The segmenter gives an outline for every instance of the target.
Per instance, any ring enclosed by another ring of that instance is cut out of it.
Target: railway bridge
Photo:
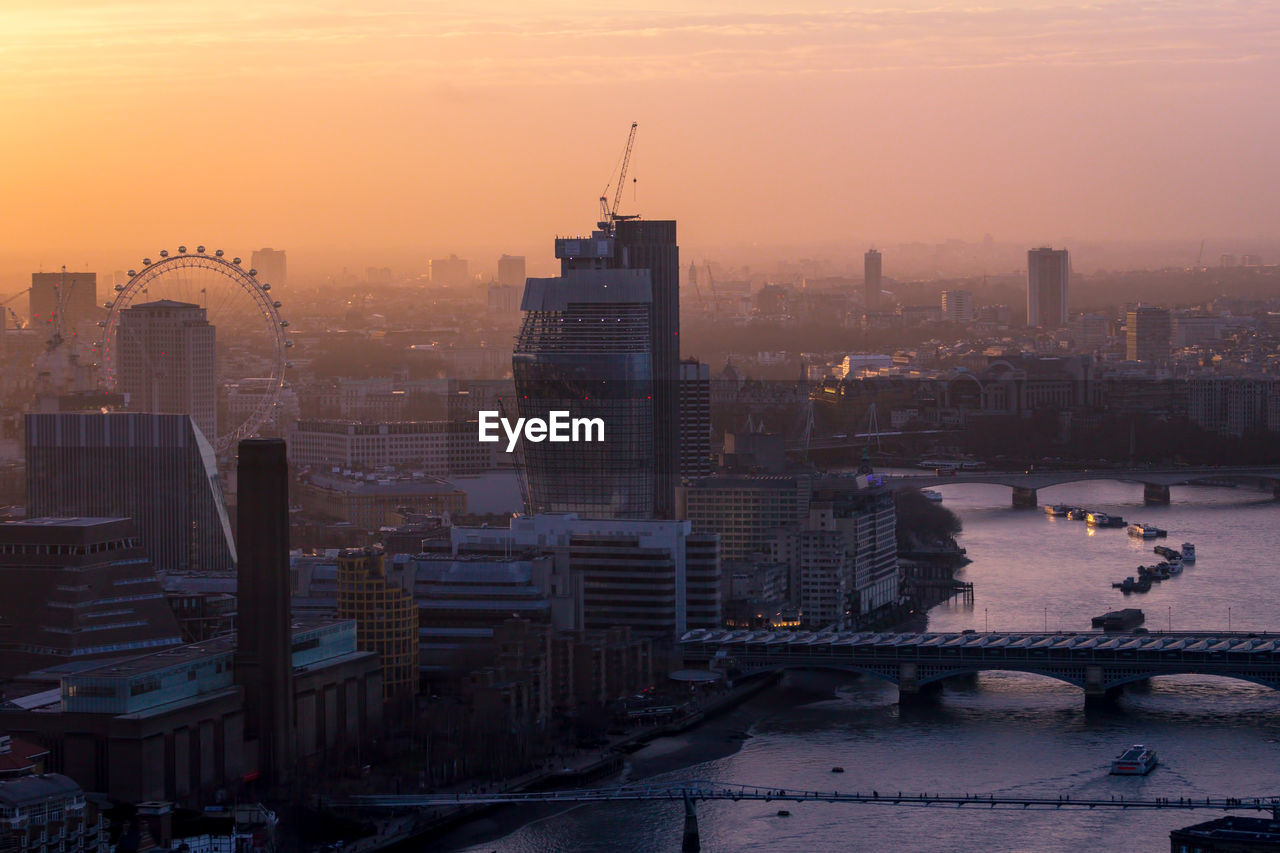
[[[681,644],[686,665],[743,671],[796,668],[841,670],[873,676],[897,684],[900,701],[908,702],[949,678],[987,671],[1011,671],[1039,674],[1081,687],[1088,702],[1106,701],[1126,684],[1165,675],[1196,674],[1235,678],[1280,690],[1280,635],[1202,632],[1126,633],[1081,632],[1075,633],[899,633],[698,629],[684,634]]]

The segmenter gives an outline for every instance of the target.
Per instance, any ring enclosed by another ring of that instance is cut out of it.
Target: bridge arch
[[[1169,676],[1196,676],[1248,683],[1274,690],[1280,690],[1280,676],[1270,677],[1263,674],[1203,672],[1190,669],[1186,671],[1152,671],[1126,674],[1122,677],[1109,679],[1103,683],[1107,690],[1120,688],[1137,682]]]

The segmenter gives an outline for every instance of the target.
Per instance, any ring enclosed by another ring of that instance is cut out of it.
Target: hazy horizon
[[[553,235],[589,231],[632,120],[641,125],[621,210],[680,221],[680,243],[699,258],[719,247],[845,246],[983,239],[1022,244],[1207,242],[1206,258],[1274,243],[1280,180],[1272,154],[1280,118],[1267,108],[1279,69],[1280,7],[1262,2],[1101,3],[1078,9],[1039,3],[897,3],[879,8],[720,2],[638,9],[620,4],[484,3],[461,15],[440,5],[383,0],[352,9],[341,3],[285,0],[230,10],[222,3],[167,4],[154,0],[56,0],[10,3],[0,16],[9,44],[0,57],[0,110],[10,131],[0,143],[0,182],[12,202],[0,217],[0,291],[26,266],[126,269],[159,249],[197,241],[244,255],[265,244],[289,250],[291,266],[397,266],[491,246],[493,257],[472,257],[479,270],[503,251],[528,255],[532,272],[549,258]]]

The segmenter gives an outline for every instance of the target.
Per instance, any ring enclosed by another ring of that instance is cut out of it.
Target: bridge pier
[[[684,794],[685,814],[681,853],[700,853],[700,837],[695,804],[686,790]]]
[[[1156,484],[1144,484],[1144,503],[1149,506],[1160,505],[1168,505],[1170,502],[1170,487],[1166,485]]]
[[[917,664],[913,662],[904,662],[899,664],[898,691],[898,699],[899,705],[911,705],[931,701],[941,690],[941,682],[935,681],[923,685],[919,684]]]
[[[1086,708],[1103,708],[1111,706],[1115,701],[1120,692],[1119,688],[1106,688],[1104,684],[1103,667],[1096,665],[1090,665],[1085,667],[1085,702]]]
[[[1280,502],[1280,482],[1278,482],[1273,485],[1273,499]]]
[[[1035,509],[1038,505],[1038,498],[1036,489],[1032,488],[1014,486],[1012,489],[1012,507],[1019,508]]]

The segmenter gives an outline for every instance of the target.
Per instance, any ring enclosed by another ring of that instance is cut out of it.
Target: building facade
[[[1028,250],[1027,326],[1047,329],[1057,329],[1067,325],[1070,269],[1068,250],[1043,247]]]
[[[680,364],[679,406],[680,410],[680,476],[682,481],[711,476],[713,467],[711,411],[710,366],[693,359],[685,359]]]
[[[159,571],[229,571],[235,566],[236,553],[212,447],[188,415],[137,413],[61,413],[25,415],[28,513],[33,516],[132,517],[147,554]]]
[[[498,467],[501,448],[495,443],[482,443],[477,440],[478,426],[475,420],[365,422],[345,420],[308,419],[298,421],[289,432],[289,458],[292,465],[324,470],[336,467],[346,470],[364,471],[389,466],[394,468],[411,467],[433,477],[479,474]]]
[[[864,307],[866,311],[878,311],[882,290],[882,255],[877,249],[870,249],[864,255]]]
[[[357,648],[377,654],[381,663],[384,701],[400,701],[410,699],[417,691],[419,658],[418,611],[414,599],[414,574],[405,562],[387,562],[380,548],[345,549],[338,555],[337,592],[338,618],[355,620],[357,627]]]
[[[1171,312],[1165,308],[1141,306],[1127,312],[1126,317],[1126,358],[1131,361],[1159,363],[1169,360],[1172,341],[1172,325]]]
[[[125,394],[129,410],[140,412],[188,414],[210,444],[217,439],[217,383],[214,327],[207,321],[205,309],[193,304],[166,300],[133,305],[120,313],[114,344],[118,390]]]

